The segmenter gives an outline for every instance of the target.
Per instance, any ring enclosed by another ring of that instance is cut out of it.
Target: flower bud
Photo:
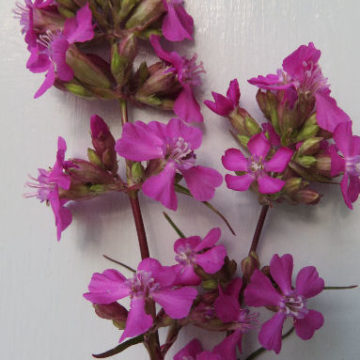
[[[144,178],[145,172],[141,162],[134,162],[131,167],[131,185],[141,183]]]
[[[274,128],[278,133],[279,131],[279,122],[277,109],[278,105],[278,101],[275,94],[274,95],[271,91],[267,91],[265,92],[261,90],[260,89],[257,93],[256,98],[259,106],[265,117],[269,120],[270,120]]]
[[[82,97],[87,97],[85,98],[93,97],[93,94],[84,87],[83,86],[78,84],[73,81],[72,82],[66,83],[63,85],[66,90],[74,94],[75,95]]]
[[[120,329],[124,329],[125,327],[128,314],[128,311],[123,306],[116,302],[109,304],[95,304],[93,305],[95,309],[96,314],[101,318],[111,320],[113,321],[114,325]]]
[[[130,13],[142,0],[122,0],[121,3],[120,11],[115,15],[115,21],[117,24],[120,23],[125,20],[125,19]]]
[[[309,138],[303,142],[297,152],[298,152],[299,155],[313,155],[319,151],[321,142],[324,139],[321,137],[311,137],[313,138]]]
[[[260,265],[260,263],[257,255],[253,250],[250,254],[241,261],[241,269],[243,274],[244,280],[249,281],[255,269],[259,269]]]
[[[214,290],[218,288],[218,281],[214,279],[210,279],[202,281],[201,285],[203,289],[209,291]]]
[[[163,4],[163,0],[143,0],[136,8],[132,14],[130,18],[126,23],[126,29],[138,28],[143,29],[156,20],[166,11]]]
[[[316,114],[314,114],[308,118],[299,132],[296,138],[297,143],[298,142],[303,141],[309,138],[314,137],[316,136],[319,130],[319,126],[317,124],[316,118]]]
[[[66,52],[66,60],[67,64],[71,67],[74,72],[75,77],[79,79],[82,83],[96,88],[109,89],[111,85],[110,81],[100,67],[90,60],[90,58],[79,51],[73,44]]]
[[[89,185],[90,184],[110,184],[114,182],[113,177],[107,172],[92,163],[85,160],[79,159],[70,159],[73,166],[68,168],[68,172],[75,181],[85,184]]]
[[[100,158],[97,154],[96,151],[90,148],[88,148],[88,152],[87,153],[89,161],[93,164],[100,167],[103,167],[103,164]]]
[[[329,155],[325,154],[319,154],[316,158],[317,160],[316,165],[316,169],[318,170],[326,176],[329,176],[330,178],[331,164],[331,158]]]
[[[91,134],[93,146],[105,169],[110,171],[115,174],[118,168],[116,152],[115,151],[115,140],[110,131],[109,128],[103,119],[97,115],[93,115],[90,120]]]
[[[294,200],[300,203],[309,204],[313,205],[318,203],[319,202],[321,197],[319,193],[313,190],[309,189],[305,189],[297,192],[294,196]]]
[[[261,132],[261,128],[258,124],[244,108],[239,108],[238,106],[233,112],[229,114],[229,118],[232,125],[237,131],[239,135],[244,135],[250,137],[257,134]]]
[[[288,179],[287,179],[283,188],[283,191],[288,194],[292,194],[301,189],[303,184],[303,182],[302,178],[297,177],[293,177]]]
[[[299,156],[295,157],[295,162],[302,166],[306,168],[310,168],[312,166],[316,164],[316,158],[312,156],[304,155],[306,156]]]

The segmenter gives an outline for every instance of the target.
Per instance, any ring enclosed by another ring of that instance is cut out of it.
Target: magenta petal
[[[162,203],[166,207],[172,210],[177,210],[177,201],[176,194],[174,188],[175,169],[175,165],[173,162],[169,162],[165,167],[159,174],[152,176],[143,183],[142,189],[145,195],[153,199]]]
[[[258,77],[249,79],[248,82],[252,85],[256,86],[261,89],[272,90],[276,91],[281,90],[285,90],[293,86],[293,83],[283,83],[282,79],[280,78],[278,74],[269,74],[265,76],[266,77],[259,75]]]
[[[318,124],[321,128],[328,131],[333,132],[338,125],[344,122],[349,122],[351,121],[348,115],[341,109],[337,105],[335,99],[326,94],[320,93],[322,92],[317,92],[315,96],[316,98],[316,116]]]
[[[145,311],[145,299],[142,297],[136,297],[131,300],[131,307],[127,317],[126,326],[124,331],[121,337],[119,342],[122,342],[125,338],[138,336],[144,333],[151,328],[153,323],[153,319],[151,315],[148,315]]]
[[[281,348],[282,327],[286,317],[282,312],[278,312],[269,320],[263,324],[261,329],[259,333],[259,342],[265,349],[270,350],[274,350],[277,354],[280,352]]]
[[[181,319],[186,317],[189,313],[192,306],[194,300],[197,296],[197,289],[190,287],[184,287],[177,289],[165,290],[157,290],[152,293],[152,297],[154,301],[161,305],[164,309],[165,313],[174,319]]]
[[[314,310],[309,310],[308,314],[302,319],[296,319],[294,323],[294,328],[295,326],[296,333],[301,339],[306,340],[311,339],[315,331],[316,330],[322,327],[324,323],[324,319],[323,315],[319,312]]]
[[[264,167],[266,171],[271,172],[276,172],[280,173],[284,171],[292,157],[293,153],[293,151],[285,147],[283,147],[276,151],[276,152],[270,160],[264,163]]]
[[[199,252],[205,249],[213,247],[220,238],[221,234],[221,232],[220,228],[212,228],[204,238],[194,249],[197,252]]]
[[[37,98],[44,94],[54,83],[55,81],[55,73],[54,66],[51,64],[48,69],[48,73],[46,74],[44,82],[42,84],[35,94],[33,98]]]
[[[74,75],[72,70],[70,66],[66,62],[66,53],[69,47],[68,41],[63,37],[58,37],[51,42],[52,53],[52,58],[56,66],[56,72],[59,79],[63,81],[71,81]]]
[[[345,171],[345,161],[337,152],[336,147],[335,145],[331,145],[329,149],[329,152],[331,160],[331,176],[336,176]]]
[[[228,188],[233,190],[240,191],[244,191],[248,190],[250,186],[254,181],[255,179],[252,175],[248,174],[243,175],[239,176],[235,176],[227,174],[225,177],[225,180]]]
[[[116,270],[109,269],[101,273],[94,273],[90,282],[89,287],[89,292],[83,295],[85,298],[95,304],[109,304],[125,297],[130,294],[130,288],[126,283],[126,279],[121,273]]]
[[[203,122],[203,117],[200,110],[200,107],[196,100],[190,87],[190,86],[186,85],[180,93],[175,101],[173,109],[174,113],[181,119],[187,122]]]
[[[134,123],[126,123],[123,128],[122,137],[116,142],[115,149],[119,155],[127,159],[135,161],[145,161],[153,159],[163,158],[164,154],[163,148],[164,144],[164,140],[151,130],[149,126],[139,120]]]
[[[169,63],[172,63],[172,58],[170,55],[170,53],[166,52],[162,47],[160,43],[160,37],[155,35],[151,35],[153,36],[150,36],[150,42],[153,47],[155,52],[159,58]]]
[[[349,196],[348,189],[349,176],[347,172],[345,172],[342,179],[340,184],[342,193],[345,203],[348,207],[349,209],[353,209],[353,207]]]
[[[240,311],[240,307],[239,303],[238,298],[232,296],[226,295],[220,290],[220,293],[214,304],[216,315],[222,322],[227,323],[235,321],[237,322]]]
[[[55,223],[57,230],[57,240],[59,241],[61,237],[61,233],[71,224],[72,220],[72,215],[69,209],[67,209],[63,206],[64,204],[64,200],[60,200],[59,197],[58,190],[56,189],[51,192],[49,197],[48,199],[49,201],[55,217]]]
[[[337,147],[342,153],[345,157],[353,155],[352,146],[352,123],[350,122],[343,122],[345,123],[340,123],[335,129],[334,134],[333,132],[333,137]]]
[[[269,142],[263,133],[261,133],[254,135],[249,141],[247,145],[247,146],[251,154],[260,157],[264,159],[268,153],[270,149],[270,144]]]
[[[316,268],[312,266],[308,266],[301,269],[298,274],[296,280],[296,292],[306,298],[310,298],[315,296],[321,292],[324,287],[324,279],[320,278]]]
[[[196,359],[196,356],[201,353],[203,349],[201,344],[199,340],[198,339],[194,339],[190,342],[181,350],[174,356],[173,360]]]
[[[89,3],[85,3],[87,4],[77,11],[76,17],[70,18],[65,21],[63,33],[70,44],[77,42],[84,42],[93,39],[94,33],[92,22],[92,13],[89,7]]]
[[[226,248],[222,245],[218,245],[220,246],[216,246],[202,254],[198,254],[195,256],[196,262],[199,265],[204,269],[206,273],[211,274],[213,274],[220,270],[224,264],[224,260],[227,254]]]
[[[283,187],[285,185],[285,181],[275,178],[273,178],[267,175],[263,174],[264,175],[259,176],[257,180],[259,187],[259,192],[265,194],[271,194],[279,192]]]
[[[180,286],[189,285],[198,285],[201,283],[201,279],[195,272],[192,264],[185,265],[177,264],[179,265],[174,265],[173,268],[176,274],[176,279],[174,285],[182,285]]]
[[[349,199],[352,203],[356,201],[360,193],[360,180],[358,176],[350,175],[349,178],[350,179],[348,189],[348,195]]]
[[[291,284],[291,280],[293,268],[293,258],[290,254],[286,254],[280,257],[279,255],[275,254],[272,258],[270,264],[270,271],[271,275],[274,280],[279,286],[281,290],[284,295],[289,295],[292,291]]]
[[[162,27],[162,31],[165,38],[170,41],[181,41],[185,39],[192,39],[193,27],[194,27],[192,18],[185,10],[182,5],[174,4],[174,2],[168,2],[167,4],[168,12],[163,21]]]
[[[222,158],[222,163],[224,167],[228,170],[235,171],[248,171],[249,165],[249,161],[243,154],[240,150],[233,148],[226,150],[225,154]]]
[[[202,133],[200,129],[190,126],[186,125],[184,122],[176,118],[172,118],[166,126],[165,130],[167,138],[183,138],[190,146],[193,151],[200,147],[202,140]]]
[[[238,346],[240,352],[241,350],[241,344],[242,334],[240,330],[235,330],[232,334],[228,335],[221,343],[214,347],[213,352],[217,354],[221,357],[217,358],[213,358],[215,359],[237,360],[236,353],[236,347]],[[205,359],[203,360],[207,359],[209,358],[203,358]]]
[[[191,193],[196,200],[201,201],[208,201],[213,197],[215,192],[215,188],[221,185],[222,181],[222,175],[217,171],[211,168],[200,166],[195,166],[189,169],[181,171],[184,177],[186,183]]]
[[[48,55],[43,53],[40,53],[39,49],[36,45],[36,47],[32,47],[30,50],[30,56],[27,62],[26,66],[31,72],[35,73],[39,73],[47,71],[51,63],[51,62]]]
[[[230,82],[229,87],[227,91],[227,96],[231,101],[234,106],[238,105],[240,98],[240,91],[238,81],[239,80],[235,79]]]
[[[282,296],[275,290],[270,280],[260,271],[256,269],[251,277],[250,282],[245,289],[245,301],[247,305],[256,307],[263,306],[275,306],[279,305],[280,301],[282,300]]]
[[[212,95],[215,101],[206,100],[205,99],[204,104],[214,112],[222,116],[227,116],[233,109],[233,105],[231,101],[229,99],[222,95],[218,93],[212,91]]]
[[[174,245],[174,250],[176,253],[180,253],[184,251],[185,249],[189,249],[189,248],[195,251],[197,251],[197,247],[201,242],[202,241],[200,237],[198,236],[193,236],[191,237],[185,238],[181,238],[176,241]]]
[[[234,279],[233,279],[229,285],[227,287],[225,291],[226,294],[238,298],[243,283],[241,278],[239,277]]]

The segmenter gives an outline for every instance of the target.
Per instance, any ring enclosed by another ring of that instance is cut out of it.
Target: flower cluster
[[[359,141],[357,136],[352,135],[350,118],[337,104],[331,93],[327,80],[323,75],[318,63],[321,53],[312,43],[300,47],[284,59],[282,68],[277,73],[250,79],[249,83],[258,87],[257,102],[267,121],[260,126],[246,110],[239,106],[240,92],[237,80],[231,82],[226,96],[213,92],[214,101],[206,100],[205,104],[214,112],[229,119],[235,131],[235,135],[241,146],[251,154],[247,159],[239,149],[228,149],[223,157],[223,164],[226,169],[236,172],[237,176],[227,175],[226,180],[229,189],[244,191],[250,188],[259,194],[259,201],[264,204],[285,199],[294,203],[316,204],[320,199],[320,194],[309,187],[311,183],[333,183],[335,177],[342,173],[341,188],[345,202],[350,209],[360,193],[360,160]]]

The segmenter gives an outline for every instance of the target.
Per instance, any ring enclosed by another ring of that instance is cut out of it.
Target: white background
[[[32,97],[44,76],[32,74],[25,69],[27,54],[17,21],[12,18],[11,10],[14,6],[11,0],[1,0],[0,49],[1,148],[0,157],[1,172],[0,313],[0,340],[1,358],[9,360],[82,360],[91,359],[91,353],[104,351],[116,345],[120,334],[109,322],[96,317],[90,304],[81,297],[93,273],[113,266],[100,255],[107,254],[136,267],[139,260],[137,240],[127,199],[122,194],[72,205],[74,221],[57,244],[52,210],[34,200],[25,200],[21,197],[29,173],[37,175],[37,168],[54,164],[57,136],[62,135],[68,142],[68,156],[84,157],[90,144],[89,119],[93,112],[103,116],[118,139],[121,132],[117,103],[96,101],[88,102],[53,89],[36,101]],[[189,43],[183,47],[189,53],[196,51],[204,62],[207,72],[200,95],[201,100],[209,98],[211,89],[224,93],[229,81],[235,77],[239,78],[242,94],[241,102],[251,113],[261,118],[254,99],[255,89],[245,82],[249,77],[272,72],[281,65],[282,59],[300,45],[313,41],[322,51],[321,65],[332,86],[333,93],[339,104],[353,118],[355,131],[360,132],[359,75],[360,55],[358,37],[358,21],[360,6],[358,1],[328,0],[307,1],[289,0],[188,0],[186,4],[196,23],[195,44]],[[259,248],[260,258],[265,265],[273,254],[291,252],[294,256],[296,270],[307,265],[315,265],[328,285],[345,285],[359,282],[359,253],[360,209],[357,203],[352,213],[344,206],[338,186],[322,187],[324,197],[319,205],[313,207],[280,205],[271,210]],[[359,360],[360,290],[324,292],[309,304],[325,315],[325,325],[310,341],[304,342],[294,335],[284,342],[282,354],[266,353],[261,359],[299,359]],[[234,238],[220,220],[201,205],[192,200],[179,197],[179,212],[170,214],[187,235],[204,235],[212,226],[222,226],[223,242],[234,259],[240,260],[247,253],[260,209],[253,193],[233,193],[222,186],[213,201],[229,218],[238,235]],[[168,265],[173,259],[172,247],[176,236],[161,215],[162,206],[141,196],[141,201],[152,255]],[[199,162],[216,168],[224,173],[219,159],[226,148],[234,146],[226,121],[204,108],[206,127],[203,147],[199,153]],[[168,359],[193,336],[200,336],[208,350],[219,341],[220,337],[187,327]],[[166,116],[155,111],[134,111],[130,116],[143,120],[165,120]],[[114,359],[147,359],[141,344]],[[246,354],[258,347],[255,336],[246,335],[244,349]],[[264,312],[264,321],[270,315]]]

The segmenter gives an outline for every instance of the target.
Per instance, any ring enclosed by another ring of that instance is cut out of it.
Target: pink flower
[[[59,193],[60,189],[69,190],[71,185],[71,179],[69,175],[64,173],[64,171],[71,163],[64,161],[66,149],[66,142],[62,137],[58,137],[58,149],[55,164],[51,170],[39,169],[39,176],[36,178],[31,178],[37,183],[28,182],[26,185],[37,190],[35,194],[26,194],[25,197],[37,197],[41,202],[45,201],[50,203],[55,216],[55,221],[57,229],[57,239],[60,240],[62,231],[64,231],[70,224],[72,220],[71,212],[67,208],[63,207],[68,200],[59,198]]]
[[[349,116],[337,106],[336,101],[330,95],[330,89],[326,79],[323,75],[318,62],[321,54],[320,50],[316,49],[312,41],[307,45],[302,45],[287,57],[283,61],[283,70],[278,70],[276,74],[270,74],[265,77],[261,76],[247,80],[252,84],[262,89],[276,91],[285,90],[285,99],[287,99],[292,108],[297,98],[297,93],[306,93],[315,96],[316,101],[315,106],[317,114],[317,120],[318,124],[321,128],[331,132],[335,129],[338,124],[350,121]]]
[[[25,40],[27,44],[31,47],[36,45],[37,38],[37,34],[35,28],[38,28],[41,24],[43,16],[40,12],[45,10],[51,12],[55,8],[54,0],[34,0],[34,3],[30,0],[25,0],[25,4],[16,3],[16,8],[14,11],[15,15],[20,21],[20,25],[22,26],[21,33],[25,35]]]
[[[251,184],[256,181],[258,185],[259,192],[265,194],[271,194],[279,192],[283,187],[285,183],[283,180],[269,176],[268,173],[274,172],[279,173],[284,171],[292,157],[293,151],[285,147],[279,148],[269,161],[265,160],[271,146],[269,142],[262,132],[253,136],[249,141],[247,146],[251,154],[251,158],[245,158],[241,151],[233,148],[227,150],[222,158],[222,163],[226,169],[234,171],[244,172],[246,174],[237,176],[227,175],[225,178],[228,188],[238,191],[244,191],[248,190]]]
[[[35,45],[30,48],[31,55],[27,63],[27,67],[31,72],[38,73],[47,72],[44,82],[35,94],[35,98],[37,98],[46,92],[54,83],[56,77],[63,81],[71,81],[74,75],[72,70],[66,62],[66,53],[70,46],[76,42],[84,42],[90,40],[94,37],[94,33],[92,23],[92,14],[88,3],[77,12],[76,17],[70,18],[65,21],[63,32],[59,31],[54,33],[50,32],[39,36]]]
[[[179,264],[172,267],[177,272],[177,283],[185,285],[199,285],[202,279],[194,272],[194,266],[200,266],[207,274],[213,274],[220,270],[224,264],[224,259],[226,255],[226,248],[222,245],[215,245],[219,239],[222,231],[218,228],[214,228],[202,239],[198,236],[194,236],[186,238],[181,238],[176,241],[174,245],[174,250],[176,253],[175,259]]]
[[[321,313],[317,311],[308,309],[306,305],[306,300],[319,294],[324,289],[324,280],[320,278],[315,267],[311,266],[302,268],[297,275],[295,288],[292,287],[291,281],[293,266],[293,258],[289,253],[281,257],[274,255],[270,264],[270,275],[279,287],[279,291],[275,289],[269,278],[264,275],[261,271],[255,270],[248,285],[245,290],[245,301],[247,305],[258,307],[263,306],[272,306],[278,309],[275,315],[269,320],[263,324],[259,334],[259,341],[263,347],[269,350],[273,350],[278,354],[281,349],[282,326],[287,317],[291,317],[294,321],[294,325],[297,335],[304,340],[310,339],[316,330],[320,328],[324,323],[324,319]]]
[[[160,46],[159,36],[151,36],[150,41],[156,53],[159,57],[161,59],[169,65],[167,72],[172,72],[176,75],[178,80],[182,87],[180,94],[176,98],[173,110],[178,117],[187,122],[203,122],[203,117],[200,111],[200,107],[193,94],[192,88],[201,84],[200,74],[205,72],[202,63],[198,64],[196,62],[197,56],[195,55],[190,59],[181,56],[175,51],[168,53]]]
[[[349,122],[338,124],[333,134],[333,137],[337,146],[330,146],[331,165],[331,175],[336,176],[343,172],[344,174],[341,183],[341,188],[344,200],[347,206],[352,210],[352,203],[356,201],[360,192],[360,137],[352,135],[351,123]],[[340,150],[343,156],[344,157],[339,156],[336,150],[336,148]]]
[[[194,24],[193,19],[185,10],[183,6],[183,0],[163,0],[164,7],[168,11],[163,20],[162,27],[162,32],[165,38],[170,41],[181,41],[185,39],[189,39],[192,40],[192,36],[194,28]]]
[[[89,285],[89,292],[84,294],[85,298],[95,304],[109,304],[129,296],[131,300],[129,313],[127,319],[125,328],[119,342],[128,337],[133,337],[144,333],[150,329],[153,323],[153,319],[151,315],[147,314],[145,307],[147,301],[152,300],[162,306],[167,315],[174,319],[178,319],[185,318],[189,313],[193,302],[197,295],[196,289],[189,287],[174,288],[175,273],[168,267],[163,267],[156,259],[148,258],[141,261],[133,278],[127,279],[119,272],[115,270],[105,270],[102,274],[98,273],[94,274]]]
[[[150,161],[149,168],[153,165],[160,170],[157,174],[150,176],[144,183],[142,189],[144,194],[160,202],[165,206],[173,210],[177,210],[177,200],[174,187],[175,173],[179,172],[182,174],[189,189],[194,198],[200,201],[206,201],[212,198],[216,187],[220,186],[222,182],[222,177],[216,170],[209,168],[195,165],[196,159],[195,150],[200,147],[202,139],[202,134],[200,130],[192,127],[186,126],[180,119],[171,119],[167,125],[155,121],[148,124],[138,121],[134,123],[127,123],[123,128],[122,138],[117,141],[116,146],[116,150],[119,155],[133,161]]]
[[[203,347],[198,339],[194,339],[190,342],[181,350],[174,356],[173,360],[224,360],[227,358],[223,358],[220,353],[215,353],[207,351],[203,351]]]
[[[241,348],[242,334],[252,328],[252,323],[257,314],[249,315],[249,310],[240,308],[239,299],[239,294],[242,286],[242,282],[241,278],[235,278],[230,284],[225,291],[219,286],[219,296],[215,302],[215,311],[218,318],[225,323],[232,323],[228,330],[234,330],[232,334],[228,335],[221,343],[214,348],[219,353],[223,355],[224,359],[236,360],[236,349],[237,347],[241,353]]]
[[[237,79],[235,79],[230,82],[229,87],[227,91],[226,97],[216,92],[212,92],[212,95],[215,101],[205,100],[204,104],[214,112],[222,116],[227,116],[239,105],[240,93],[239,85]]]

